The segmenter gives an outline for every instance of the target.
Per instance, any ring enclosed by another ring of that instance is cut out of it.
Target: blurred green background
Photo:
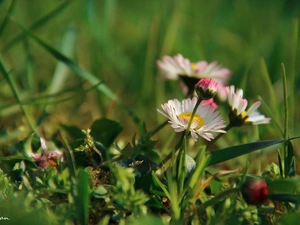
[[[165,120],[155,109],[170,99],[183,97],[176,81],[164,81],[159,74],[155,62],[165,55],[174,55],[179,53],[193,61],[203,60],[216,61],[233,72],[230,83],[244,89],[246,97],[251,105],[260,95],[268,106],[274,117],[270,125],[263,125],[259,134],[257,128],[236,130],[226,139],[220,142],[220,147],[260,139],[275,139],[282,138],[282,134],[276,125],[275,120],[283,127],[284,115],[282,79],[282,63],[284,63],[288,79],[289,103],[289,124],[290,136],[300,135],[298,119],[300,115],[299,102],[300,94],[299,87],[299,49],[298,36],[300,4],[298,1],[280,1],[242,0],[230,1],[214,0],[210,1],[198,0],[153,0],[149,1],[127,0],[82,0],[70,1],[50,0],[46,1],[34,0],[1,0],[0,5],[0,43],[1,59],[14,83],[25,111],[41,132],[48,136],[55,131],[59,123],[73,124],[83,129],[87,129],[96,118],[105,117],[119,121],[125,127],[122,137],[129,142],[133,134],[139,130],[138,119],[146,124],[149,131]],[[6,78],[0,74],[0,115],[1,143],[25,137],[30,131],[27,120]],[[19,25],[30,31],[52,47],[68,57],[79,67],[92,74],[116,94],[122,103],[117,103],[97,88],[90,89],[95,84],[69,69],[68,65],[61,63],[33,39],[22,32]],[[163,138],[168,136],[172,128],[166,128],[158,136]],[[264,104],[259,111],[270,117]]]

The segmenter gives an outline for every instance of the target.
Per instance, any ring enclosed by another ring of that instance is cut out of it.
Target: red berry
[[[268,187],[266,181],[262,179],[252,178],[247,178],[247,179],[243,185],[241,191],[244,199],[248,204],[257,205],[264,203],[267,200],[268,196]]]

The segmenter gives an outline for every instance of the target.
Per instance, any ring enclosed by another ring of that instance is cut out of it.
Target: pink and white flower
[[[211,132],[225,133],[227,132],[221,129],[225,127],[224,121],[218,111],[208,105],[205,106],[201,103],[198,107],[194,116],[189,130],[194,140],[197,141],[199,135],[200,136],[209,141],[215,138]],[[186,130],[194,108],[197,102],[197,98],[193,97],[191,100],[190,98],[183,100],[181,103],[178,99],[170,100],[166,103],[161,105],[163,111],[157,109],[157,111],[163,115],[168,118],[172,128],[174,128],[175,132],[182,132]]]
[[[228,103],[230,107],[231,112],[230,113],[230,121],[233,126],[240,126],[244,124],[258,125],[259,124],[265,124],[269,123],[271,119],[267,118],[263,115],[256,111],[262,103],[259,101],[255,102],[247,111],[245,111],[247,107],[248,103],[248,101],[247,100],[242,98],[243,96],[243,90],[238,88],[235,92],[235,87],[233,86],[229,86],[228,88],[227,86]]]
[[[184,93],[189,95],[193,94],[195,84],[202,78],[208,78],[213,79],[219,83],[218,88],[218,96],[221,100],[225,100],[227,96],[223,96],[226,92],[223,91],[225,86],[226,86],[229,78],[231,74],[230,70],[219,65],[215,62],[209,63],[205,61],[199,61],[195,63],[190,62],[190,59],[184,58],[181,54],[177,54],[175,57],[165,56],[161,59],[163,60],[158,60],[157,63],[158,68],[163,75],[168,79],[174,80],[179,79],[183,82],[184,86],[183,87]]]
[[[63,160],[63,155],[61,151],[54,149],[56,150],[49,150],[47,143],[45,139],[41,137],[40,140],[42,153],[41,154],[35,153],[30,153],[31,158],[33,158],[36,162],[38,166],[38,167],[42,172],[48,166],[58,167],[57,161],[58,159]]]
[[[165,56],[161,59],[163,60],[158,60],[157,63],[158,67],[162,74],[164,74],[166,78],[171,79],[178,79],[178,76],[185,76],[197,78],[199,79],[204,78],[210,78],[214,79],[218,82],[227,83],[228,80],[231,74],[230,70],[222,67],[215,62],[209,63],[205,61],[199,61],[195,63],[191,63],[189,59],[185,58],[180,54],[177,54],[175,57]]]

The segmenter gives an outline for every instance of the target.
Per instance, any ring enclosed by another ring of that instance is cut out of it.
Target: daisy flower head
[[[228,103],[230,107],[230,113],[229,117],[231,125],[236,126],[240,126],[245,124],[256,125],[261,124],[265,124],[269,123],[271,119],[267,118],[256,111],[261,104],[260,100],[256,102],[246,111],[245,111],[247,107],[248,103],[248,101],[247,100],[242,98],[243,96],[243,90],[238,88],[235,92],[235,87],[233,86],[229,86],[228,88],[227,86]]]
[[[179,78],[184,84],[188,88],[188,92],[185,94],[191,94],[194,92],[195,84],[202,78],[208,78],[213,79],[222,84],[226,84],[231,74],[230,70],[222,67],[215,62],[209,63],[205,61],[199,61],[195,63],[190,62],[190,59],[184,58],[181,54],[177,54],[177,55],[173,57],[169,56],[165,56],[160,60],[157,61],[157,65],[160,72],[168,79],[175,80]]]
[[[62,161],[63,161],[63,156],[62,152],[56,149],[50,151],[47,143],[45,139],[41,137],[40,140],[42,153],[40,154],[34,153],[30,153],[31,158],[37,163],[38,167],[41,171],[44,171],[46,167],[50,166],[54,167],[58,169],[58,165],[57,161],[58,159]]]
[[[205,106],[201,103],[198,107],[194,116],[189,130],[193,139],[197,142],[198,136],[200,136],[209,141],[215,138],[211,132],[227,133],[221,129],[225,127],[224,122],[218,111],[208,105]],[[197,98],[193,97],[191,100],[190,98],[183,100],[181,103],[178,99],[170,100],[166,103],[161,105],[163,111],[157,109],[157,111],[163,115],[168,118],[172,128],[177,132],[182,132],[186,130],[194,108],[197,102]]]

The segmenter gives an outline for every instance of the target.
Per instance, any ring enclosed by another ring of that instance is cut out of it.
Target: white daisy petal
[[[214,135],[210,132],[225,133],[227,132],[221,129],[225,127],[224,122],[216,109],[211,107],[208,105],[200,104],[197,109],[189,130],[193,139],[197,142],[198,136],[202,136],[205,139],[209,141],[213,139]],[[177,132],[181,132],[187,129],[190,117],[197,102],[197,98],[195,97],[191,99],[184,99],[181,103],[176,99],[167,101],[169,102],[161,105],[164,111],[157,109],[157,111],[163,115],[168,118],[172,128]]]
[[[231,120],[231,124],[235,126],[240,126],[244,124],[250,124],[254,125],[263,124],[269,123],[271,119],[264,116],[257,112],[256,111],[262,103],[260,101],[256,102],[246,111],[247,105],[248,105],[248,101],[247,100],[242,98],[243,96],[243,90],[239,89],[238,88],[235,92],[235,88],[234,86],[226,87],[228,99],[228,103],[230,106],[232,115]]]

